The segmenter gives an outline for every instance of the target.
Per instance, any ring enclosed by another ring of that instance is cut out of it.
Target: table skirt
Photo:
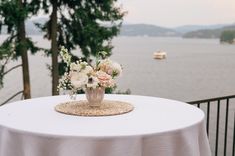
[[[186,128],[169,132],[165,132],[161,133],[136,136],[135,135],[131,136],[105,137],[67,137],[59,136],[53,135],[55,136],[49,135],[51,136],[26,132],[0,126],[0,156],[210,156],[211,154],[206,133],[204,121],[201,122]]]

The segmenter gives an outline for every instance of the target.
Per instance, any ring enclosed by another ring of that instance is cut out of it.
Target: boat
[[[167,54],[166,53],[166,52],[160,50],[160,51],[155,52],[153,53],[153,57],[156,59],[165,59]]]

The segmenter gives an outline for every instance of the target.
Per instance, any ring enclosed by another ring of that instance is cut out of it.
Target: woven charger
[[[63,103],[56,105],[55,110],[58,112],[70,115],[83,116],[105,116],[118,115],[130,112],[134,109],[133,105],[132,105],[129,103],[120,101],[116,101],[104,100],[101,105],[100,107],[91,107],[88,105],[88,101],[82,100],[78,101],[71,101]]]

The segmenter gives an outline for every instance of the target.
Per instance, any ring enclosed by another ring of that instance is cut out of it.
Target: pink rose
[[[102,71],[98,71],[96,74],[99,81],[99,84],[104,87],[113,87],[114,86],[114,82],[111,76],[106,73]]]

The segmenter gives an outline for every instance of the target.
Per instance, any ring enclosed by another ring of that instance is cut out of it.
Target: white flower
[[[67,89],[69,87],[68,83],[69,85],[70,78],[67,72],[65,72],[63,76],[59,79],[59,83],[57,88],[59,89],[57,90]]]
[[[114,77],[117,76],[119,76],[121,74],[122,70],[122,69],[121,65],[117,63],[112,61],[109,59],[104,59],[106,60],[101,60],[98,66],[99,69]]]
[[[67,49],[65,49],[62,45],[61,49],[60,54],[61,55],[64,62],[67,63],[68,66],[71,62],[71,55],[69,54]]]
[[[112,61],[109,59],[103,59],[105,60],[101,60],[98,65],[98,67],[101,71],[105,72],[110,75],[112,75],[113,72],[112,67]]]
[[[110,59],[103,59],[105,60],[100,60],[99,65],[98,63],[98,68],[105,72],[106,72],[109,67],[110,67],[112,62],[111,61]]]
[[[94,76],[90,76],[88,79],[87,88],[93,88],[94,89],[99,86],[99,82],[98,78]]]
[[[71,89],[71,93],[72,95],[76,94],[77,91],[82,89],[84,90],[87,88],[92,88],[94,89],[100,87],[108,88],[112,88],[116,86],[114,79],[114,78],[118,76],[122,73],[122,69],[121,65],[116,62],[111,61],[113,60],[107,59],[97,60],[98,62],[98,66],[94,65],[94,67],[81,59],[75,62],[71,62],[72,57],[68,51],[68,50],[63,47],[62,46],[60,53],[64,62],[67,64],[67,71],[69,71],[69,73],[66,72],[61,78],[59,82],[58,89]],[[104,56],[105,56],[105,52],[99,52]]]
[[[115,62],[113,62],[112,65],[112,71],[113,69],[112,74],[114,76],[118,76],[122,73],[122,69],[121,65]]]
[[[70,66],[70,70],[73,71],[80,71],[81,69],[81,65],[76,63],[71,63]]]
[[[81,69],[85,69],[88,65],[88,63],[83,61],[84,62],[80,62],[81,68]]]
[[[90,66],[86,66],[85,69],[84,69],[80,72],[87,74],[91,74],[93,72],[93,68]]]
[[[85,73],[79,72],[70,72],[70,77],[71,83],[74,88],[79,90],[84,88],[88,81],[88,77]]]

